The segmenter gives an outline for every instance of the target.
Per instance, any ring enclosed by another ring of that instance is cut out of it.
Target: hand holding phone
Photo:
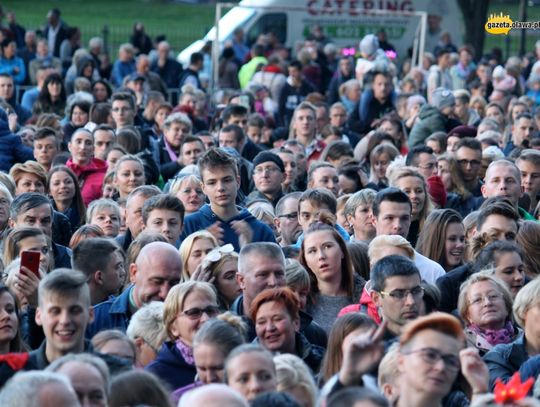
[[[22,267],[25,267],[31,271],[35,275],[40,279],[40,274],[39,270],[41,253],[36,251],[23,251],[21,254],[21,260],[20,264],[22,273]]]

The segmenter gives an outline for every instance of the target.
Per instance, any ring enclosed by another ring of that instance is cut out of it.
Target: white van
[[[384,29],[387,34],[388,41],[396,47],[398,58],[406,56],[407,50],[412,47],[416,35],[419,31],[420,17],[416,15],[407,15],[406,13],[423,11],[428,13],[425,43],[425,51],[432,53],[441,32],[449,32],[455,44],[462,44],[462,17],[456,0],[242,0],[238,6],[234,7],[219,20],[219,43],[230,40],[235,29],[240,27],[244,29],[248,46],[252,44],[260,34],[272,31],[286,47],[294,48],[295,41],[304,40],[313,25],[320,25],[327,37],[340,47],[358,47],[359,41],[364,35]],[[207,41],[213,41],[217,33],[214,26],[204,38],[195,42],[182,51],[178,56],[178,61],[186,65],[191,54],[200,50]],[[378,14],[364,13],[366,9],[374,10]]]

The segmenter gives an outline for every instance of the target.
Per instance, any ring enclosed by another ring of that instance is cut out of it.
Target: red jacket
[[[359,304],[353,304],[345,307],[338,313],[338,317],[339,317],[352,312],[361,312],[367,314],[371,318],[379,325],[382,321],[382,320],[378,312],[377,306],[373,302],[369,293],[364,286],[362,293]]]
[[[76,165],[70,158],[65,165],[72,170],[78,178],[82,196],[85,204],[87,206],[94,200],[101,198],[102,195],[103,181],[107,171],[107,164],[105,161],[95,158],[93,158],[90,164],[83,166]]]

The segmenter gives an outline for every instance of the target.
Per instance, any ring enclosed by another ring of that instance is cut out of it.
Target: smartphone
[[[21,260],[20,265],[27,268],[39,278],[40,276],[39,270],[40,260],[41,253],[36,251],[23,251],[21,254]]]

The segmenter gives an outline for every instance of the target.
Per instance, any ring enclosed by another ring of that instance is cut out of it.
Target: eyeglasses
[[[402,352],[402,354],[407,355],[418,353],[422,360],[427,363],[431,365],[435,365],[442,359],[446,367],[450,370],[460,370],[460,361],[457,355],[449,354],[442,354],[439,350],[432,348],[427,348],[423,348],[416,350],[408,352]]]
[[[471,166],[472,167],[477,167],[481,165],[481,161],[477,160],[470,160],[462,159],[457,161],[460,166],[465,167]]]
[[[385,294],[395,300],[401,301],[408,297],[409,293],[414,297],[412,298],[418,299],[422,297],[424,293],[424,288],[420,286],[415,287],[407,290],[408,289],[400,290],[402,289],[397,289],[390,292],[381,291],[379,293],[384,296]]]
[[[470,301],[470,305],[474,305],[475,306],[479,305],[484,304],[486,299],[487,299],[489,303],[493,303],[498,301],[502,299],[503,297],[502,295],[497,293],[493,293],[486,296],[481,296],[475,297]]]
[[[234,246],[231,244],[226,244],[226,245],[212,249],[206,256],[204,260],[207,261],[212,262],[216,262],[220,260],[224,256],[222,255],[230,254],[234,252]]]
[[[292,212],[290,213],[279,215],[276,217],[280,218],[295,219],[299,218],[298,217],[298,213],[296,212]]]
[[[437,164],[433,162],[422,165],[418,165],[418,168],[425,169],[429,169],[431,170],[435,168]]]
[[[258,167],[254,169],[254,173],[258,175],[265,173],[272,174],[272,173],[281,172],[281,169],[277,167]]]
[[[207,314],[209,317],[213,317],[217,315],[219,312],[219,308],[216,306],[211,305],[204,308],[199,308],[197,307],[186,310],[181,313],[186,316],[190,319],[192,320],[196,320],[201,318],[203,314]]]

